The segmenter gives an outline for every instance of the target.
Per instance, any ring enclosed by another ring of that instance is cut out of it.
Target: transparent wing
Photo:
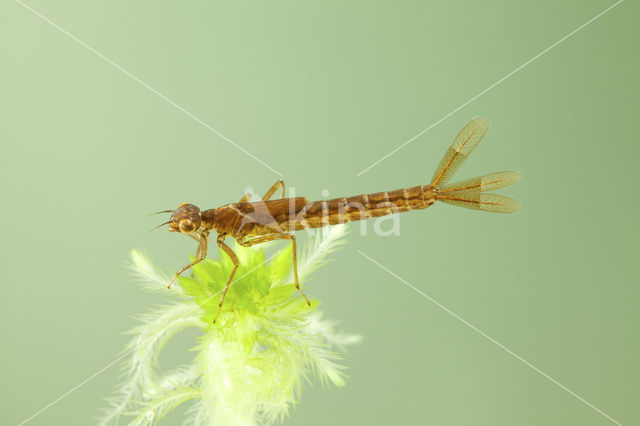
[[[455,173],[482,138],[487,132],[489,125],[488,121],[483,118],[477,118],[470,121],[458,134],[444,155],[435,172],[432,179],[432,185],[445,184]]]
[[[496,172],[450,184],[438,189],[438,193],[443,195],[453,192],[467,190],[474,190],[478,192],[485,192],[506,187],[511,185],[519,181],[521,176],[519,172],[515,171],[505,171],[501,172]]]
[[[518,211],[520,207],[520,203],[516,200],[509,197],[497,194],[480,192],[474,189],[471,189],[438,196],[438,200],[446,203],[462,207],[490,212],[505,213],[514,213]]]

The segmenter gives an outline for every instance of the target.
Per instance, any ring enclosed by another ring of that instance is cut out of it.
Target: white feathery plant
[[[227,255],[221,251],[220,260],[206,260],[194,267],[192,277],[181,277],[174,291],[167,291],[168,276],[157,268],[145,254],[135,250],[131,252],[132,267],[144,290],[170,294],[175,300],[171,303],[155,308],[139,318],[141,323],[129,332],[134,337],[124,350],[124,379],[99,424],[106,426],[128,417],[129,425],[152,425],[183,403],[191,402],[185,424],[201,426],[266,425],[283,421],[290,409],[299,399],[302,379],[309,381],[313,375],[324,385],[344,386],[345,378],[339,355],[335,352],[359,341],[359,336],[336,331],[334,322],[323,319],[316,300],[312,300],[309,308],[291,283],[291,246],[280,250],[266,260],[262,249],[234,247],[241,265],[227,294],[219,320],[213,324],[221,292],[233,265]],[[346,242],[344,224],[317,231],[303,250],[299,263],[300,278],[304,279],[327,261],[327,256]],[[162,349],[175,334],[189,327],[196,327],[203,331],[195,348],[197,353],[192,364],[167,372],[158,371],[157,359]]]

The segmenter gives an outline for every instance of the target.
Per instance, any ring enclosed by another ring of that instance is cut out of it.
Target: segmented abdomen
[[[309,202],[292,217],[288,217],[282,226],[291,230],[299,230],[307,228],[313,228],[382,216],[417,209],[424,209],[435,202],[435,194],[431,186],[416,186],[410,188],[406,188],[390,191],[367,194],[321,201]]]

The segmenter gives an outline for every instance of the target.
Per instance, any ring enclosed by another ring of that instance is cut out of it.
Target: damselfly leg
[[[225,286],[219,303],[218,311],[215,318],[213,322],[216,322],[221,312],[221,308],[223,304],[224,299],[232,281],[237,270],[239,265],[239,262],[237,256],[233,251],[224,241],[226,235],[219,235],[217,239],[217,244],[220,248],[224,250],[230,258],[234,266]]]
[[[281,198],[284,198],[285,194],[285,188],[283,180],[279,180],[268,190],[262,198],[263,201],[269,200],[272,196],[277,190],[279,187],[281,190]],[[251,199],[251,194],[247,193],[240,199],[239,203],[247,202]]]
[[[291,240],[292,244],[292,258],[294,275],[295,285],[296,288],[300,293],[309,306],[310,302],[307,297],[301,289],[299,282],[297,268],[297,257],[296,240],[294,235],[289,233],[282,233],[280,234],[275,234],[257,237],[250,240],[239,240],[240,244],[245,247],[249,247],[258,244],[264,243],[270,241],[281,239],[287,239]]]
[[[207,232],[187,234],[198,241],[199,245],[196,253],[200,255],[196,257],[196,259],[178,271],[170,282],[167,287],[170,288],[176,280],[182,273],[195,265],[199,263],[206,258],[207,254],[208,236],[208,230]]]
[[[217,314],[214,320],[214,324],[216,322],[220,314],[224,299],[230,286],[239,264],[237,256],[229,246],[224,241],[227,235],[218,235],[217,242],[218,246],[224,250],[229,256],[234,266],[226,284],[221,297]],[[281,198],[284,198],[285,188],[283,180],[279,180],[268,190],[262,198],[263,201],[269,200],[278,189],[279,187],[281,190]],[[294,255],[294,271],[296,283],[296,288],[301,292],[308,304],[309,301],[299,288],[295,252],[295,239],[293,239]],[[241,198],[240,203],[247,202],[249,201],[251,194],[247,193]],[[276,237],[254,243],[264,242],[280,238]],[[239,241],[240,245],[245,245],[243,243]]]

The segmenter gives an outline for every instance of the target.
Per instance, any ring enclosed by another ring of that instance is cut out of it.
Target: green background
[[[365,339],[346,354],[348,386],[333,391],[305,385],[302,400],[285,424],[298,425],[521,425],[606,425],[615,423],[356,252],[362,251],[621,424],[640,424],[638,276],[639,145],[636,130],[639,108],[637,3],[627,0],[463,108],[359,178],[356,174],[613,4],[609,1],[283,2],[58,1],[30,0],[27,5],[280,172],[298,195],[320,199],[322,189],[337,197],[427,183],[452,137],[471,117],[483,115],[493,124],[486,138],[457,176],[462,178],[497,170],[518,169],[524,176],[518,185],[505,191],[524,204],[519,215],[494,215],[443,205],[401,216],[401,235],[388,237],[359,234],[359,226],[351,226],[350,243],[305,286],[307,293],[321,300],[327,316]],[[161,219],[143,215],[188,201],[207,208],[237,200],[248,185],[262,194],[279,176],[17,2],[7,1],[0,6],[0,37],[1,284],[0,424],[18,424],[114,360],[128,338],[121,333],[136,323],[131,317],[163,299],[140,292],[125,269],[129,249],[142,247],[167,270],[177,269],[194,249],[193,240],[161,231],[145,233]],[[118,380],[118,366],[109,368],[30,421],[29,425],[92,425]],[[181,357],[196,336],[185,333],[162,359],[169,363]],[[163,424],[180,424],[180,411]]]

